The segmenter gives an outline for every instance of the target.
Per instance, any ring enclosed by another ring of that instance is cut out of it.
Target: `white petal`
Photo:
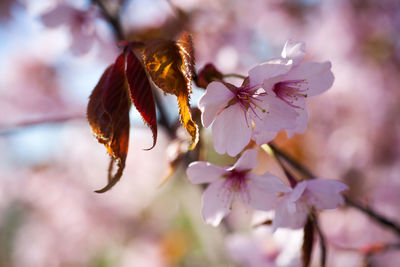
[[[210,183],[216,180],[220,177],[227,172],[225,168],[206,162],[196,161],[198,162],[192,162],[188,167],[186,172],[189,179],[192,183],[199,184],[206,183]]]
[[[231,203],[232,203],[233,195],[231,191],[224,190],[224,180],[217,180],[209,185],[207,189],[204,191],[202,199],[202,212],[203,218],[207,224],[217,227],[221,221],[230,211]]]
[[[288,40],[285,44],[285,45],[281,54],[282,57],[287,59],[291,59],[296,66],[300,61],[302,61],[305,55],[305,43],[303,42],[297,42],[293,40]]]
[[[329,62],[318,63],[314,62],[306,62],[300,64],[292,69],[286,76],[285,74],[284,80],[303,80],[307,81],[301,86],[305,89],[309,88],[304,92],[308,96],[312,96],[320,94],[327,90],[332,86],[334,79],[333,73],[331,71],[331,63]]]
[[[205,94],[199,99],[198,105],[202,113],[201,117],[202,123],[204,127],[209,127],[214,120],[218,113],[228,104],[229,100],[235,96],[233,94],[226,86],[219,82],[211,82],[207,87]]]
[[[253,86],[261,86],[265,80],[282,75],[288,73],[292,66],[291,64],[286,64],[288,63],[284,60],[272,60],[265,62],[253,68],[249,71],[249,75],[250,85]]]
[[[295,109],[283,101],[274,96],[266,95],[259,97],[260,101],[259,106],[263,108],[265,112],[259,109],[255,109],[257,113],[249,112],[251,117],[254,121],[256,126],[256,131],[277,131],[285,129],[294,129],[296,126],[296,121],[298,114]]]
[[[257,167],[258,166],[258,162],[257,157],[258,151],[255,149],[249,149],[244,152],[232,168],[232,169],[243,170],[249,170]]]
[[[247,115],[238,104],[235,104],[223,110],[213,123],[212,128],[212,133],[214,144],[215,151],[220,154],[223,154],[227,152],[230,156],[235,156],[249,143],[251,136],[251,131],[252,131],[249,118],[246,119]]]

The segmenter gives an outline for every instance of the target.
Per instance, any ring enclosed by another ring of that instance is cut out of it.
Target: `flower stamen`
[[[304,88],[303,85],[307,84],[307,82],[304,78],[303,80],[291,80],[283,81],[279,82],[274,85],[273,90],[278,98],[279,98],[291,106],[295,108],[299,108],[301,107],[294,104],[299,98],[300,97],[306,98],[307,96],[306,92],[309,88],[308,87]]]

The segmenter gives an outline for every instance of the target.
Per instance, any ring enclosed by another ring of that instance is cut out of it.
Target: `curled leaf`
[[[186,33],[183,33],[176,42],[158,39],[149,41],[146,45],[144,52],[144,63],[154,83],[162,90],[166,93],[175,95],[178,99],[178,104],[180,111],[180,120],[183,125],[192,138],[190,148],[193,149],[196,145],[198,141],[198,127],[192,118],[189,103],[189,96],[191,92],[191,82],[194,71],[194,57],[192,41],[190,35]]]
[[[129,142],[129,112],[131,104],[129,97],[127,85],[125,78],[125,63],[124,54],[121,54],[116,60],[114,64],[108,67],[97,84],[90,97],[87,112],[87,118],[98,141],[106,146],[108,153],[111,157],[110,167],[108,173],[108,184],[103,188],[94,192],[101,193],[108,191],[118,182],[122,175],[126,160]],[[112,170],[115,162],[118,167],[117,173],[112,174]]]
[[[154,98],[151,86],[144,69],[139,59],[138,59],[130,48],[127,54],[127,59],[126,76],[129,88],[130,94],[131,99],[136,108],[139,112],[144,121],[150,128],[152,132],[153,136],[153,145],[148,150],[152,149],[155,146],[157,138],[157,124],[156,109],[154,101]]]

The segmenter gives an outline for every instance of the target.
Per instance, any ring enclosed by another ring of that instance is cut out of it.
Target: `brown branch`
[[[276,147],[274,144],[270,143],[268,145],[274,152],[276,154],[279,156],[283,159],[293,167],[306,176],[310,179],[313,179],[317,177],[309,170],[309,169],[292,157],[285,152]]]
[[[400,235],[400,225],[379,214],[375,211],[369,208],[365,207],[358,203],[353,200],[352,200],[345,196],[345,201],[347,205],[359,210],[360,211],[366,214],[372,218],[377,222],[387,227],[392,229],[394,231],[399,235]]]
[[[124,40],[124,36],[122,26],[120,22],[118,14],[119,14],[119,9],[116,17],[112,15],[106,7],[102,0],[92,0],[92,3],[98,6],[100,9],[104,17],[109,23],[112,27],[115,33],[118,42]]]

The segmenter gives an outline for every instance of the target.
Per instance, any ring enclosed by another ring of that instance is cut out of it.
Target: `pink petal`
[[[45,25],[46,26],[52,28],[60,26],[64,24],[69,26],[72,22],[74,15],[80,11],[68,5],[64,4],[60,4],[53,9],[41,15],[41,19]]]
[[[233,198],[233,195],[231,191],[224,190],[224,183],[225,181],[221,179],[214,182],[209,185],[203,194],[202,201],[202,212],[203,218],[207,224],[214,226],[218,226],[222,219],[229,213]]]
[[[276,176],[269,172],[264,173],[266,174],[261,175],[257,175],[253,173],[249,173],[248,175],[248,179],[254,184],[266,192],[273,193],[287,193],[292,191],[292,189]]]
[[[308,120],[308,113],[306,109],[306,108],[302,109],[296,109],[297,113],[299,114],[296,120],[296,127],[293,129],[287,129],[286,131],[289,138],[293,137],[294,133],[303,133],[307,130]]]
[[[269,173],[262,175],[262,176],[251,174],[251,181],[248,182],[248,188],[247,186],[249,196],[248,203],[251,207],[255,209],[267,211],[271,210],[275,208],[278,202],[278,193],[285,192],[291,189],[286,185],[278,178]]]
[[[212,164],[208,162],[196,161],[197,162],[192,162],[188,167],[186,173],[189,179],[192,183],[199,184],[206,183],[210,183],[216,180],[220,177],[227,172],[225,168]]]
[[[212,133],[214,142],[214,146],[216,153],[223,154],[227,152],[230,156],[235,156],[249,143],[251,136],[252,131],[249,118],[246,119],[247,115],[238,104],[235,104],[223,110],[220,114],[215,120],[212,126]]]
[[[279,227],[296,229],[304,227],[308,214],[307,210],[301,209],[297,209],[299,210],[294,213],[290,213],[287,207],[287,203],[283,200],[276,209],[275,215],[272,226],[274,231]]]
[[[232,168],[232,169],[243,170],[249,170],[254,168],[258,166],[258,162],[257,157],[258,151],[255,149],[249,149],[244,152]]]
[[[70,48],[71,48],[71,52],[76,55],[82,55],[88,53],[92,47],[95,41],[96,37],[94,33],[90,34],[85,34],[85,33],[80,30],[82,29],[71,28],[70,31],[72,38],[72,42]]]
[[[312,206],[318,210],[327,209],[332,209],[336,208],[340,205],[344,204],[344,199],[340,192],[348,189],[347,185],[339,181],[320,179],[317,179],[308,181],[307,186],[307,192],[305,195],[307,203]]]
[[[226,106],[230,99],[234,97],[233,93],[228,89],[222,83],[218,82],[213,82],[208,85],[205,93],[199,100],[198,106],[202,112],[201,119],[204,127],[209,127],[214,120],[218,113]]]
[[[308,214],[308,212],[304,211],[303,211],[292,213],[289,212],[286,207],[280,207],[276,209],[275,217],[272,223],[272,227],[274,231],[279,227],[295,229],[303,228],[306,222]]]
[[[284,80],[306,80],[306,82],[302,85],[305,89],[309,88],[305,92],[308,96],[312,96],[320,94],[327,90],[332,86],[334,79],[333,73],[331,71],[331,63],[329,62],[320,63],[312,62],[306,62],[299,65],[293,68],[284,78]]]
[[[277,131],[285,129],[294,129],[296,126],[296,121],[298,114],[293,107],[289,106],[288,104],[274,96],[264,95],[259,98],[262,102],[259,103],[260,107],[262,107],[265,111],[263,113],[261,109],[256,109],[256,114],[250,112],[250,117],[251,116],[255,123],[257,132],[264,131]]]
[[[318,191],[324,193],[338,193],[350,189],[347,185],[342,182],[337,180],[321,179],[315,179],[307,181],[307,189],[308,189],[314,192]]]
[[[288,40],[285,44],[285,45],[281,54],[282,57],[288,59],[292,60],[295,65],[302,61],[305,55],[305,43],[303,42],[297,42],[292,40]]]
[[[275,59],[276,60],[271,60],[263,63],[253,68],[249,71],[249,75],[250,85],[253,86],[261,86],[265,80],[282,75],[288,73],[292,66],[287,64],[286,65],[286,61]]]
[[[296,202],[301,196],[304,192],[307,187],[307,182],[309,181],[304,181],[299,183],[298,183],[294,188],[292,192],[290,193],[289,200],[293,202]]]
[[[252,134],[252,140],[253,140],[260,146],[268,143],[274,139],[277,133],[277,132],[261,130],[259,128],[255,128]]]
[[[267,193],[260,188],[255,184],[253,183],[249,183],[247,188],[248,192],[248,196],[246,199],[242,199],[242,200],[245,204],[250,206],[254,209],[258,210],[269,211],[275,208],[277,201],[277,194],[275,193]]]

